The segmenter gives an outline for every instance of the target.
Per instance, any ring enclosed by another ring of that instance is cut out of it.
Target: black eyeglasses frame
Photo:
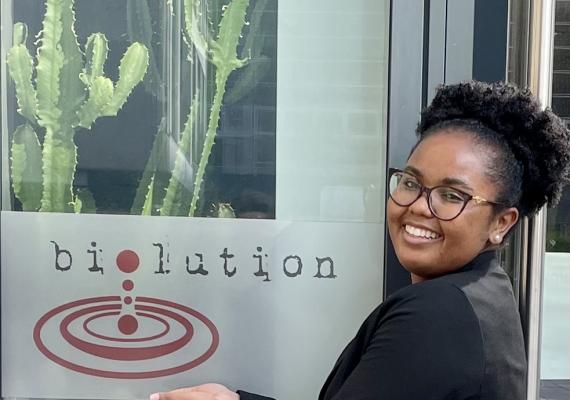
[[[451,221],[459,217],[466,207],[469,201],[474,201],[477,205],[484,204],[489,204],[502,207],[507,207],[506,205],[498,202],[488,200],[480,196],[470,194],[464,191],[448,185],[439,185],[431,187],[424,186],[419,180],[419,179],[412,174],[403,170],[395,168],[389,168],[388,181],[389,182],[394,174],[397,173],[405,174],[415,178],[420,186],[420,190],[416,198],[408,204],[402,204],[395,200],[388,187],[388,193],[390,198],[395,203],[401,207],[408,207],[415,203],[425,192],[429,210],[434,217],[443,221]],[[434,211],[432,205],[431,194],[433,190],[442,187],[448,187],[462,194],[463,198],[463,205],[457,215],[451,218],[447,219],[439,217]]]

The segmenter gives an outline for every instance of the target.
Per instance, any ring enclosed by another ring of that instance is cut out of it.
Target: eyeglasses
[[[449,221],[458,217],[465,208],[468,202],[472,200],[477,204],[487,203],[495,205],[504,206],[503,204],[487,200],[479,196],[474,196],[452,187],[448,186],[437,186],[429,188],[421,184],[415,176],[397,169],[390,168],[389,173],[389,193],[392,200],[401,207],[409,206],[421,197],[424,192],[426,193],[429,210],[437,218],[444,221]]]

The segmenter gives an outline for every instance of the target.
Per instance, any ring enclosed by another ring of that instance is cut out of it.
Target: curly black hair
[[[495,150],[488,174],[500,189],[497,201],[517,208],[522,217],[532,215],[547,203],[551,206],[556,205],[560,198],[563,186],[569,181],[570,159],[570,133],[561,119],[548,109],[543,110],[535,97],[527,90],[522,90],[506,83],[487,83],[471,81],[457,84],[440,86],[431,104],[422,111],[421,118],[416,130],[418,135],[418,144],[430,134],[451,128],[458,128],[473,135],[479,141],[490,146]]]

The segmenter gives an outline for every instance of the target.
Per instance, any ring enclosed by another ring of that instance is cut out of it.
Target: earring
[[[502,239],[500,235],[498,233],[495,237],[495,240],[497,244],[501,243],[502,241]]]

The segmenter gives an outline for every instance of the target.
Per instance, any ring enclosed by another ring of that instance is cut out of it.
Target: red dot
[[[134,287],[134,283],[130,280],[124,280],[122,284],[123,289],[127,291],[131,291]]]
[[[136,319],[136,318],[131,315],[124,315],[119,318],[118,324],[118,328],[120,332],[126,335],[130,335],[134,333],[135,333],[138,328],[138,323]]]
[[[139,264],[139,257],[134,251],[130,250],[122,250],[118,255],[116,259],[116,263],[118,267],[122,272],[127,273],[132,273],[138,268]]]
[[[132,303],[132,298],[129,296],[128,296],[124,298],[124,303],[128,305]]]

